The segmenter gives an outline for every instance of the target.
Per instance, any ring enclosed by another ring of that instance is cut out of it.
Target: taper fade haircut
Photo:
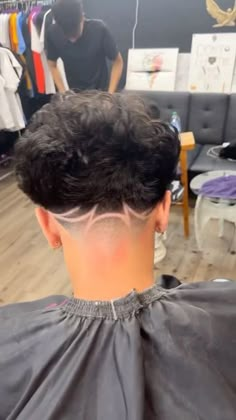
[[[56,22],[61,29],[68,38],[77,36],[79,32],[80,27],[83,17],[83,6],[81,0],[57,0],[52,8],[54,18]]]
[[[123,93],[110,94],[96,91],[81,93],[69,92],[63,95],[55,95],[51,103],[44,106],[33,118],[28,128],[16,145],[16,173],[19,187],[36,204],[54,213],[64,213],[78,207],[83,214],[96,207],[98,214],[109,212],[122,212],[125,204],[135,211],[141,213],[152,209],[162,200],[169,185],[175,176],[180,149],[178,134],[168,124],[152,118],[153,112],[142,99]]]

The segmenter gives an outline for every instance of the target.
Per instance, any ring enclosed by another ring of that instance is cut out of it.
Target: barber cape
[[[236,420],[236,282],[183,284],[175,288],[170,288],[180,283],[174,279],[167,279],[140,294],[134,291],[122,298],[110,302],[92,302],[61,296],[53,296],[36,302],[16,304],[0,308],[0,420],[19,420]]]

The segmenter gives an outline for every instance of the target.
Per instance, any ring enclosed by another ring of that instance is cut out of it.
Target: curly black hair
[[[78,93],[70,92],[63,95],[55,95],[51,103],[43,107],[33,118],[28,128],[16,145],[16,173],[19,186],[32,201],[48,210],[59,213],[78,207],[83,211],[88,211],[96,205],[100,212],[113,211],[121,211],[124,202],[136,211],[145,211],[154,207],[163,197],[169,185],[174,178],[180,151],[180,145],[177,133],[165,123],[152,119],[145,103],[138,97],[134,97],[125,93],[110,94],[101,92],[92,92]]]

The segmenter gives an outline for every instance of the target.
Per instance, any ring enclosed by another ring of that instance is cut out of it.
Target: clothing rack
[[[37,6],[49,6],[49,10],[55,0],[0,0],[0,14],[22,12],[27,14]],[[14,160],[12,155],[4,154],[0,154],[0,182],[10,176],[14,173]],[[21,131],[18,131],[18,136],[21,136]]]
[[[0,6],[6,6],[10,8],[21,6],[23,5],[26,6],[30,7],[40,5],[49,6],[53,4],[54,2],[54,0],[12,0],[1,0],[0,2]]]

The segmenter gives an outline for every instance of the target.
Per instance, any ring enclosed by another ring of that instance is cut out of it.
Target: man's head
[[[167,225],[170,201],[170,194],[166,192],[174,177],[180,150],[178,135],[166,124],[151,118],[155,110],[149,108],[138,98],[124,94],[110,94],[99,92],[77,94],[70,92],[65,95],[56,96],[51,104],[47,105],[35,115],[29,127],[18,144],[16,152],[16,172],[19,186],[39,208],[37,215],[42,228],[51,246],[62,243],[64,249],[71,249],[71,238],[77,239],[73,246],[73,252],[66,251],[67,266],[71,266],[79,242],[83,253],[88,247],[88,253],[96,248],[96,256],[102,250],[102,255],[116,253],[118,248],[123,251],[128,241],[132,246],[144,245],[146,236],[152,249],[154,230],[164,231]],[[80,266],[88,258],[84,255]]]
[[[141,99],[124,93],[112,95],[100,92],[94,92],[77,94],[70,92],[64,95],[55,96],[51,104],[46,105],[36,114],[17,147],[17,163],[16,170],[20,188],[38,205],[51,212],[58,213],[64,213],[79,207],[82,213],[88,212],[96,206],[99,214],[110,212],[121,212],[125,203],[137,213],[145,212],[153,209],[164,197],[169,185],[174,177],[179,155],[179,140],[175,132],[166,124],[152,118],[153,113]]]
[[[53,15],[57,24],[62,30],[66,37],[72,41],[78,39],[81,35],[83,31],[83,27],[84,17],[82,2],[79,0],[57,0],[53,7]]]

